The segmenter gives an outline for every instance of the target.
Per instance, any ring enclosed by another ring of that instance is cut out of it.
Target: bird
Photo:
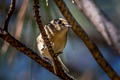
[[[71,26],[71,24],[70,26],[68,22],[66,22],[68,21],[63,18],[57,18],[59,19],[54,19],[48,23],[48,24],[44,26],[44,31],[45,29],[46,34],[48,37],[50,41],[52,47],[54,51],[55,55],[57,55],[57,57],[62,66],[64,70],[64,71],[69,72],[68,68],[65,66],[61,59],[59,55],[62,54],[67,42],[67,37],[68,31]],[[42,34],[40,33],[37,38],[36,41],[37,39],[37,46],[41,56],[46,59],[52,61],[52,59],[49,53],[47,46],[46,46],[42,37]]]

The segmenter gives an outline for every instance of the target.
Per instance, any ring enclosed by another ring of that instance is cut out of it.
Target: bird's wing
[[[37,45],[40,52],[42,54],[45,47],[44,41],[43,41],[41,33],[37,38]]]

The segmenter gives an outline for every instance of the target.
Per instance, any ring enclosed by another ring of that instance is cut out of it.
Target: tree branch
[[[15,4],[16,0],[11,0],[10,8],[8,13],[8,17],[7,15],[4,26],[4,30],[8,31],[8,25],[11,17],[15,9]]]
[[[14,47],[18,50],[22,52],[29,57],[34,60],[38,63],[42,65],[42,66],[46,68],[50,71],[53,72],[53,68],[51,64],[49,64],[46,60],[41,58],[41,57],[37,55],[38,54],[34,52],[34,51],[27,47],[19,41],[17,40],[13,37],[7,32],[1,29],[0,30],[0,38],[1,38],[5,41],[9,43],[10,45]]]
[[[119,35],[118,31],[115,26],[111,21],[106,18],[105,17],[100,11],[98,7],[94,4],[93,0],[75,0],[75,2],[79,8],[82,13],[83,11],[83,15],[84,13],[85,15],[93,24],[102,35],[108,44],[114,48],[119,54],[120,56],[120,36],[119,38],[120,34]]]
[[[41,20],[40,21],[39,10],[38,11],[39,7],[38,4],[39,6],[39,0],[34,0],[34,13],[35,15],[34,16],[38,25],[39,28],[42,35],[42,37],[44,41],[47,46],[49,52],[53,60],[51,61],[53,61],[54,73],[55,74],[58,76],[60,76],[62,79],[67,80],[73,80],[74,78],[64,71],[63,67],[62,66],[54,52],[54,50],[53,50],[49,39],[48,36],[47,36],[45,31]]]
[[[63,72],[60,74],[55,74],[53,68],[53,66],[51,64],[41,57],[36,54],[38,53],[36,53],[31,49],[26,46],[19,41],[17,40],[13,37],[7,32],[3,30],[0,28],[0,38],[1,38],[5,41],[9,43],[10,45],[14,47],[18,50],[22,52],[29,57],[38,63],[51,72],[60,78],[64,80],[75,80],[72,76],[68,74]],[[61,70],[63,71],[62,68]]]
[[[42,37],[47,47],[51,57],[53,60],[52,59],[52,64],[54,69],[54,73],[57,74],[58,74],[57,71],[58,71],[57,67],[55,63],[55,59],[56,59],[58,58],[53,55],[55,54],[50,43],[50,40],[48,38],[48,36],[47,36],[45,31],[41,20],[40,21],[39,10],[39,5],[38,7],[39,3],[39,0],[34,0],[34,16],[38,25],[38,26],[40,30],[41,35],[42,33]]]
[[[72,30],[76,33],[77,36],[81,38],[86,45],[90,51],[93,57],[100,66],[112,80],[119,80],[120,78],[113,69],[107,62],[104,58],[103,56],[95,44],[91,41],[86,33],[81,27],[81,25],[79,25],[71,14],[69,10],[65,4],[63,0],[54,0],[57,5],[59,8],[61,12],[67,20],[72,26]]]
[[[8,24],[11,17],[15,8],[15,0],[12,0],[11,2],[10,13],[9,11],[8,16],[5,21],[4,28],[5,29],[0,28],[0,38],[1,38],[5,41],[7,42],[18,50],[22,52],[29,57],[34,60],[38,63],[40,64],[51,72],[54,73],[54,74],[62,79],[67,80],[73,80],[73,79],[69,74],[65,73],[63,69],[62,70],[62,66],[60,67],[59,66],[61,65],[60,62],[56,60],[56,63],[59,63],[57,66],[60,68],[57,69],[60,69],[59,72],[60,70],[59,74],[55,74],[54,71],[53,66],[51,64],[41,57],[36,54],[38,53],[36,53],[29,48],[27,47],[19,41],[17,40],[9,34],[8,29]],[[39,18],[41,17],[37,14],[39,14],[39,11],[35,10],[35,14],[39,16],[35,16],[38,17],[36,21],[38,21],[38,25],[39,24],[42,26]],[[34,6],[37,7],[38,9],[38,6]]]

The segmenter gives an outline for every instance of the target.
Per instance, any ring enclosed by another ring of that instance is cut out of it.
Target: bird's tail
[[[68,73],[70,71],[68,69],[64,64],[59,56],[58,55],[58,60],[59,60],[64,70],[64,71]]]

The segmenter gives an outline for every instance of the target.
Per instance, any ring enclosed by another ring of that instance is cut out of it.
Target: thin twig
[[[10,8],[7,16],[5,20],[4,28],[3,29],[7,31],[8,31],[8,25],[11,17],[15,9],[15,4],[16,0],[11,0]],[[9,45],[10,44],[6,45],[4,41],[4,44],[2,48],[2,51],[3,53],[6,52]]]
[[[93,1],[94,0],[75,0],[75,2],[79,8],[82,13],[83,11],[83,15],[84,13],[85,15],[93,24],[102,35],[108,44],[114,48],[119,54],[120,56],[120,36],[119,38],[120,34],[119,35],[118,31],[115,26],[111,21],[106,18],[106,16],[105,16],[101,13],[99,8],[97,7]]]
[[[19,12],[17,16],[17,20],[16,27],[17,27],[15,31],[15,37],[18,41],[20,38],[20,37],[22,29],[23,25],[22,27],[24,20],[23,21],[24,17],[24,16],[27,6],[27,5],[29,1],[30,0],[24,0],[21,7]],[[6,53],[7,49],[8,51],[9,44],[6,42],[5,41],[1,49],[2,53]],[[12,55],[11,57],[13,57]],[[11,14],[12,16],[12,13]],[[7,20],[7,19],[6,18],[6,20]],[[5,24],[6,24],[6,23],[5,22]]]
[[[91,41],[86,33],[81,27],[81,25],[79,25],[71,14],[69,10],[65,4],[63,0],[54,0],[57,5],[59,8],[61,12],[67,20],[72,26],[72,30],[76,33],[76,36],[77,34],[79,38],[80,37],[86,45],[90,51],[93,57],[100,66],[112,80],[119,80],[120,78],[117,74],[113,69],[107,62],[104,58],[103,56],[95,44]]]
[[[53,51],[49,38],[48,40],[48,36],[47,36],[45,31],[41,20],[40,21],[39,10],[39,5],[38,7],[39,3],[39,0],[34,0],[34,11],[35,15],[34,16],[38,25],[39,28],[42,35],[42,37],[47,47],[52,59],[54,60],[52,60],[53,62],[54,74],[55,74],[61,77],[61,79],[67,80],[71,80],[75,79],[71,77],[73,76],[71,76],[63,70],[62,66],[54,52],[54,49]]]
[[[8,13],[8,17],[7,15],[4,26],[4,30],[7,31],[8,31],[8,25],[11,17],[15,9],[15,4],[16,0],[11,0],[10,8]]]
[[[41,20],[40,19],[39,12],[39,8],[38,4],[39,6],[39,1],[38,0],[34,0],[34,16],[38,25],[38,26],[40,30],[41,35],[42,33],[42,37],[44,41],[48,48],[48,50],[52,59],[53,59],[52,62],[53,67],[54,69],[54,73],[57,74],[56,70],[57,72],[57,68],[55,64],[55,60],[53,60],[57,57],[54,58],[54,52],[50,43],[50,40],[48,38],[48,36],[47,36],[45,31]]]

